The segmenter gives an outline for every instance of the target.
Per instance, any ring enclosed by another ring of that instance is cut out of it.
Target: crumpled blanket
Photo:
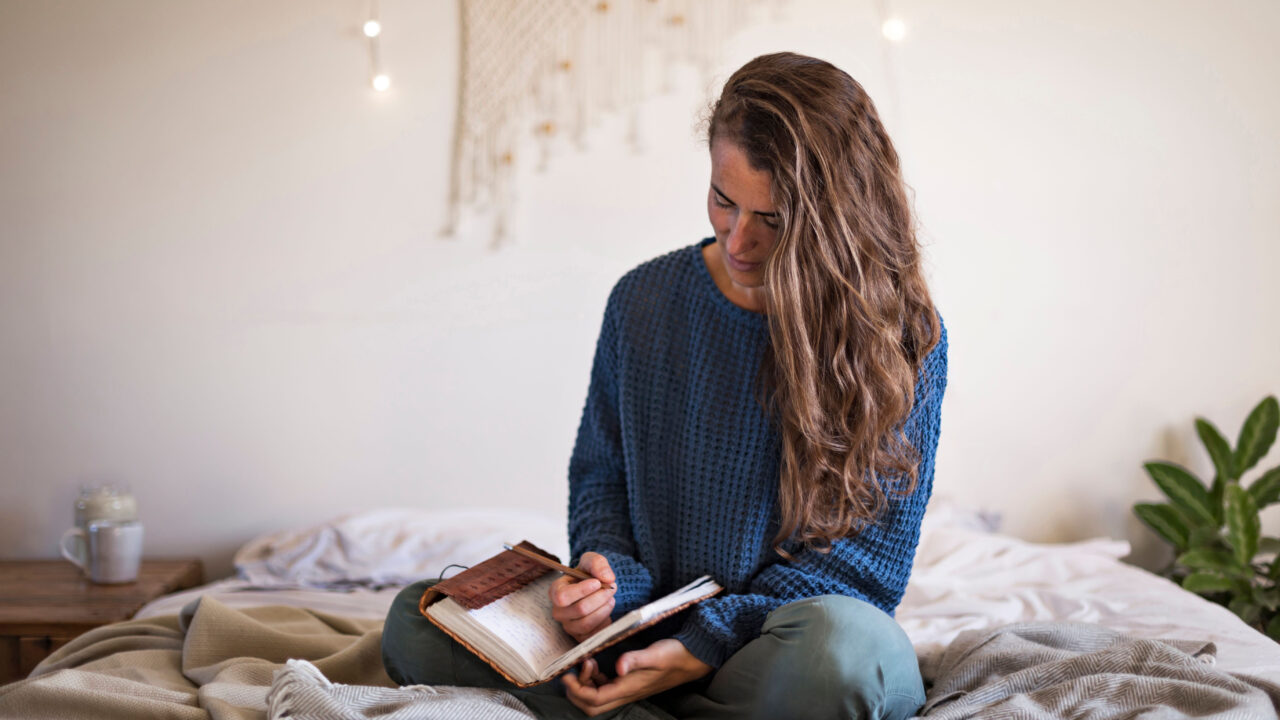
[[[966,720],[972,718],[1014,718],[1030,720],[1060,720],[1065,718],[1162,720],[1185,717],[1254,720],[1279,717],[1280,686],[1240,673],[1226,673],[1213,667],[1217,648],[1209,641],[1136,639],[1098,625],[1079,623],[1023,623],[961,633],[942,655],[935,681],[919,714],[933,720]]]
[[[0,687],[0,719],[49,720],[266,720],[277,672],[302,659],[318,681],[314,686],[338,690],[330,698],[389,696],[407,691],[409,696],[431,693],[435,704],[417,704],[415,718],[528,718],[532,716],[517,699],[506,693],[453,687],[397,689],[384,670],[381,655],[381,621],[346,618],[306,609],[277,606],[232,609],[209,596],[188,604],[180,614],[120,622],[89,631],[58,650],[37,667],[30,678]],[[342,715],[326,715],[312,705],[313,714],[294,712],[288,717],[382,717],[347,708]],[[294,694],[276,692],[277,705]],[[471,715],[456,712],[465,706]]]
[[[74,639],[37,666],[29,678],[0,687],[0,718],[67,720],[144,720],[152,718],[203,720],[264,720],[267,708],[266,701],[275,671],[291,658],[307,658],[336,682],[393,687],[381,664],[381,621],[345,618],[309,610],[276,606],[234,610],[207,596],[185,606],[180,614],[126,621],[97,628]]]
[[[341,516],[306,529],[283,531],[253,539],[237,552],[234,561],[238,576],[259,588],[304,588],[343,589],[407,585],[422,579],[438,577],[451,565],[471,566],[501,551],[502,544],[527,539],[565,558],[564,523],[522,510],[494,508],[431,511],[408,508],[385,508]]]
[[[478,719],[521,720],[550,714],[580,716],[563,698],[552,697],[531,710],[514,695],[500,691],[446,686],[397,687],[384,670],[381,655],[382,620],[349,618],[308,609],[279,606],[230,608],[209,595],[187,604],[179,614],[132,620],[97,628],[71,641],[38,665],[29,678],[0,687],[0,720],[265,720],[282,716],[295,720],[322,720],[360,718],[432,720]],[[673,720],[647,703],[636,703],[614,713],[613,720]]]

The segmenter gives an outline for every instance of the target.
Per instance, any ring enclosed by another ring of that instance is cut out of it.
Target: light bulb
[[[363,31],[366,36],[371,38],[376,37],[381,33],[381,26],[379,21],[375,19],[369,19],[363,26]]]
[[[389,77],[384,74],[377,74],[372,81],[372,85],[374,89],[381,92],[387,90],[390,86],[391,82]]]
[[[882,30],[883,35],[889,40],[894,42],[898,42],[904,39],[906,32],[906,24],[899,18],[890,18],[883,23]]]

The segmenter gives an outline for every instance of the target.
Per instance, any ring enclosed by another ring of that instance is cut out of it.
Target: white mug
[[[64,558],[81,568],[93,583],[111,584],[132,582],[137,580],[142,554],[143,527],[138,521],[98,520],[89,523],[88,529],[72,528],[66,531],[60,540],[59,548]],[[67,540],[78,537],[87,551],[83,560],[67,547]]]

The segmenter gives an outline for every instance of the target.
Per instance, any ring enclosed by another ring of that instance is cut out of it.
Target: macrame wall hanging
[[[452,177],[445,234],[455,235],[462,212],[475,211],[492,217],[494,245],[508,241],[516,195],[513,181],[530,147],[536,146],[534,167],[544,169],[552,152],[566,143],[582,149],[585,134],[604,113],[627,112],[627,142],[639,151],[645,142],[639,123],[639,104],[646,97],[671,90],[677,64],[686,63],[698,69],[708,92],[726,40],[751,19],[779,20],[786,0],[461,0],[461,80],[452,163]]]

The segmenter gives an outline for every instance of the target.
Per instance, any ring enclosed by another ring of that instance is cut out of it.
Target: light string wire
[[[370,84],[377,91],[382,92],[388,89],[390,85],[390,78],[383,72],[380,49],[380,41],[382,34],[382,24],[380,19],[379,4],[378,0],[370,0],[368,19],[363,26],[363,32],[369,39],[370,75]]]

